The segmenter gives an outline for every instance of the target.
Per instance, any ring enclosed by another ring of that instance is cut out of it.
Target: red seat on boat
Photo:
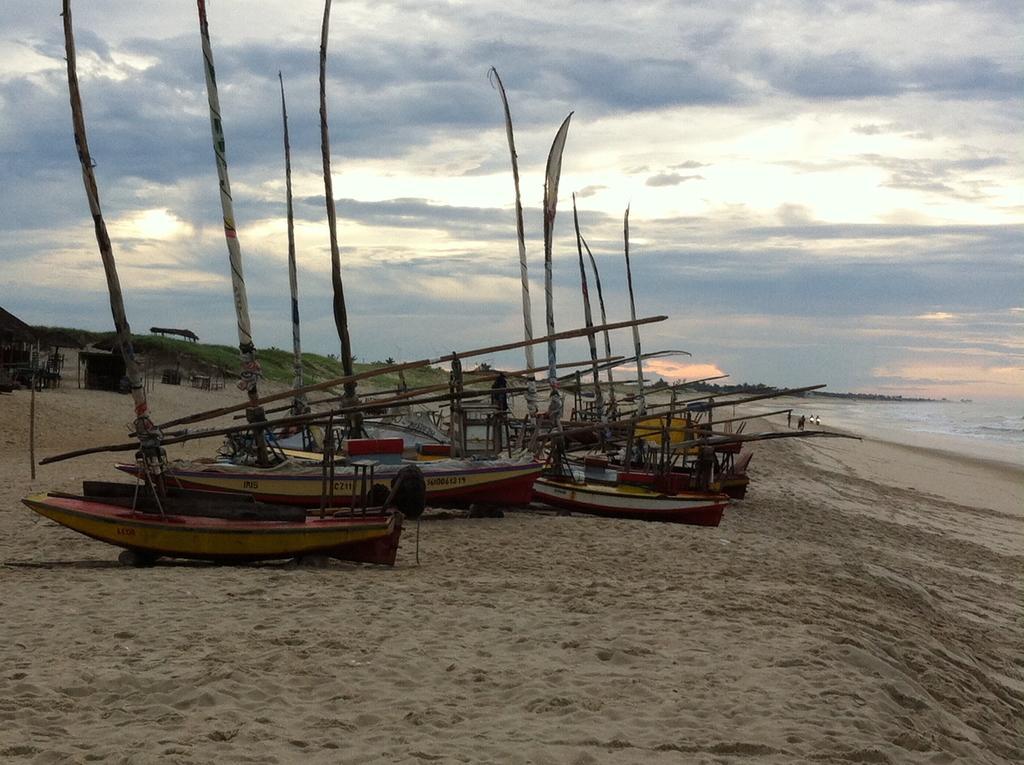
[[[618,475],[620,483],[644,485],[646,486],[653,485],[655,481],[655,474],[647,472],[621,471]]]
[[[417,446],[417,453],[424,456],[441,457],[451,457],[451,444],[444,444],[424,443]]]
[[[402,454],[404,447],[404,440],[400,438],[387,438],[383,439],[347,439],[343,445],[350,456],[362,456]]]

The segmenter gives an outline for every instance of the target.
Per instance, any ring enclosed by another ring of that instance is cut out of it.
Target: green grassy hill
[[[157,367],[174,367],[180,364],[182,369],[207,373],[219,371],[228,377],[238,377],[239,355],[237,347],[225,345],[197,343],[156,335],[134,335],[132,341],[137,354],[144,355]],[[288,384],[292,381],[292,353],[278,348],[257,348],[257,354],[265,379]],[[343,375],[341,364],[337,358],[313,353],[302,353],[304,382],[309,385]],[[101,333],[71,328],[35,327],[35,329],[51,334],[73,338],[82,345],[108,350],[112,348],[115,333]],[[445,370],[432,367],[426,367],[406,371],[405,378],[409,387],[419,387],[446,382],[448,376]],[[397,373],[383,375],[370,381],[370,387],[385,389],[399,387],[399,377]],[[384,361],[357,363],[354,366],[356,373],[386,366]]]

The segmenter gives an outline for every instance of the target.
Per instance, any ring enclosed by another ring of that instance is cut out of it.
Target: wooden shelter
[[[79,355],[80,362],[84,370],[83,377],[85,388],[113,391],[127,392],[128,388],[121,383],[126,377],[126,365],[122,355],[104,351],[82,351]]]
[[[7,382],[15,380],[19,375],[19,370],[31,368],[32,350],[38,341],[38,335],[33,328],[4,309],[0,307],[0,382]]]
[[[170,335],[178,336],[190,342],[198,342],[199,338],[194,332],[188,329],[167,328],[155,327],[151,327],[149,332],[163,336]]]

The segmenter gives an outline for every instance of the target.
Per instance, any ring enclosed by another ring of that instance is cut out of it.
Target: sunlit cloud
[[[670,359],[654,359],[645,361],[643,365],[646,372],[671,381],[695,380],[728,374],[720,369],[715,363],[691,363],[683,361],[677,361]]]
[[[191,225],[182,220],[166,209],[148,209],[132,213],[119,219],[112,220],[108,227],[112,239],[143,239],[168,241],[189,236],[194,233]]]

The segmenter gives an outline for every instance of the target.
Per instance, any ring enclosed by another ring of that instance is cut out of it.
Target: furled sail
[[[518,247],[520,262],[524,332],[524,340],[533,340],[532,319],[532,311],[530,295],[523,215],[521,199],[517,153],[515,149],[513,130],[510,109],[505,89],[496,68],[492,67],[490,71],[494,76],[502,101],[505,116],[507,137],[510,151],[515,193],[515,207]],[[531,374],[527,379],[527,388],[526,399],[528,411],[531,417],[535,419],[537,411],[535,377]],[[532,345],[526,345],[524,349],[527,368],[533,369],[536,365]]]
[[[632,329],[636,359],[637,377],[638,390],[636,395],[637,413],[642,416],[646,411],[646,404],[644,392],[644,388],[641,347],[639,331],[638,327],[634,325]],[[627,282],[630,305],[631,319],[635,320],[636,316],[634,295],[631,272],[629,252],[629,206],[627,206],[624,217],[624,246],[627,276]]]
[[[596,261],[584,237],[581,236],[581,242],[588,255],[594,275],[595,282],[598,298],[602,324],[607,324],[606,310],[599,273]],[[607,375],[609,390],[609,396],[608,407],[610,416],[614,416],[616,400],[612,367],[608,366]],[[605,329],[603,333],[606,356],[612,356],[610,338],[610,333]]]
[[[593,329],[593,320],[585,265],[583,257],[582,236],[580,230],[575,194],[573,194],[573,212],[574,226],[576,235],[584,313],[585,327]],[[606,417],[601,389],[596,340],[596,332],[591,332],[587,335],[592,365],[592,369],[596,412],[598,419],[604,421]]]
[[[570,121],[574,113],[570,112],[557,132],[548,156],[545,177],[543,210],[544,217],[545,279],[546,327],[548,336],[554,335],[552,245],[562,158]],[[560,423],[562,411],[562,400],[556,372],[557,363],[555,341],[551,340],[547,343],[549,372],[548,381],[550,389],[548,414],[554,424]]]
[[[214,64],[208,25],[205,0],[197,0],[205,76],[207,88],[213,146],[218,175],[225,236],[228,250],[236,317],[241,366],[239,389],[246,391],[251,401],[258,400],[258,382],[261,372],[253,341],[246,289],[243,273],[240,245],[238,240],[226,159],[226,150]]]

